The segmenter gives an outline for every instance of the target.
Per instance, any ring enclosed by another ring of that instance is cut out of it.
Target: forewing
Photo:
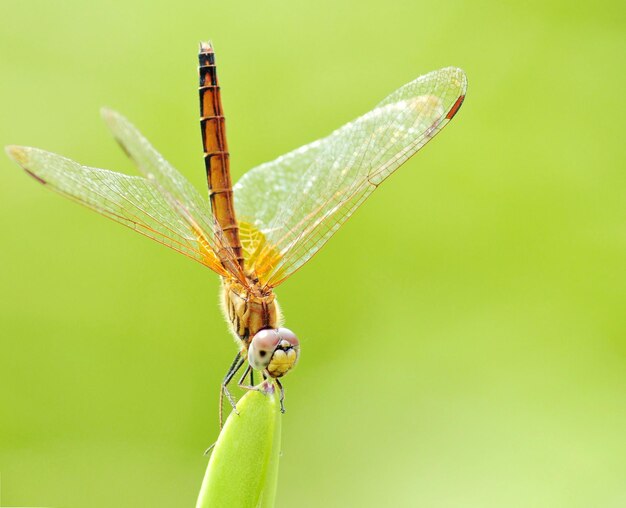
[[[126,175],[107,170],[83,166],[65,157],[38,149],[27,147],[12,146],[7,148],[8,154],[33,177],[43,185],[95,211],[183,254],[209,267],[221,275],[228,275],[208,242],[206,232],[200,229],[194,230],[183,216],[171,204],[160,189],[151,181],[143,177]]]
[[[244,244],[247,262],[255,271],[262,283],[272,287],[278,285],[310,259],[373,191],[384,180],[439,132],[456,113],[465,96],[467,81],[463,70],[451,66],[420,77],[392,93],[368,113],[338,129],[327,137],[304,146],[247,172],[234,187],[236,208],[241,228],[248,243]]]
[[[195,187],[158,152],[153,147],[145,137],[122,115],[112,110],[106,108],[102,110],[103,118],[121,147],[134,162],[139,170],[149,181],[153,183],[166,200],[175,208],[193,230],[203,231],[203,240],[218,256],[223,266],[235,277],[241,281],[245,280],[237,261],[236,256],[223,239],[219,226],[213,218],[210,212],[210,204],[207,198],[201,196]]]

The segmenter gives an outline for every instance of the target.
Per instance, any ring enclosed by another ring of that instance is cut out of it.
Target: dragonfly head
[[[295,334],[290,330],[286,328],[280,328],[274,329],[269,328],[258,331],[254,336],[248,348],[248,360],[250,365],[257,370],[266,370],[270,376],[276,378],[281,377],[294,367],[299,357],[299,342]]]

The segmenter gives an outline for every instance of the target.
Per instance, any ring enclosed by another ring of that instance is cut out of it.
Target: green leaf
[[[280,405],[276,385],[272,382],[266,381],[259,385],[259,390],[252,390],[245,394],[237,404],[238,416],[234,411],[229,415],[213,450],[201,488],[196,508],[269,508],[273,507],[277,485],[281,435]]]

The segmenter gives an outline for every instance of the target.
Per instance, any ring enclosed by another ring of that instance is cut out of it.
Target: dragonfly
[[[461,68],[447,67],[422,75],[390,94],[371,110],[328,135],[250,170],[232,186],[225,120],[212,43],[200,43],[199,54],[200,123],[209,196],[202,194],[158,152],[128,120],[114,110],[102,109],[102,115],[114,137],[142,175],[132,176],[108,170],[85,166],[62,156],[36,148],[20,146],[7,146],[7,154],[39,183],[208,267],[221,277],[221,302],[224,314],[237,344],[237,353],[221,384],[219,408],[220,426],[225,396],[236,412],[236,401],[227,387],[243,367],[238,387],[255,390],[254,371],[260,372],[264,380],[274,380],[280,391],[280,406],[284,413],[284,390],[280,380],[298,364],[301,345],[296,335],[283,325],[284,321],[274,290],[310,260],[380,184],[436,135],[458,112],[466,96],[467,78]]]

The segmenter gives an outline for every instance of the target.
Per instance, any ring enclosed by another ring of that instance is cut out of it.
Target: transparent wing
[[[310,259],[378,186],[384,180],[439,132],[457,112],[465,96],[467,81],[464,72],[457,68],[449,67],[422,76],[395,91],[368,113],[335,131],[327,137],[304,146],[247,172],[234,187],[236,208],[248,266],[254,270],[262,283],[272,287],[278,285]]]
[[[143,177],[126,175],[107,170],[83,166],[67,158],[39,149],[27,147],[12,146],[7,148],[7,153],[34,178],[47,187],[95,211],[183,254],[207,266],[223,276],[228,275],[209,243],[206,231],[192,226],[171,204],[160,189],[151,181]]]
[[[146,138],[122,115],[112,110],[104,108],[102,112],[102,116],[115,138],[122,148],[134,162],[141,173],[151,182],[155,185],[163,196],[178,212],[194,231],[198,230],[203,232],[203,240],[218,256],[223,266],[236,278],[243,282],[245,278],[237,261],[236,256],[223,239],[219,226],[212,216],[208,197],[202,197],[194,186],[159,153],[155,150]]]

